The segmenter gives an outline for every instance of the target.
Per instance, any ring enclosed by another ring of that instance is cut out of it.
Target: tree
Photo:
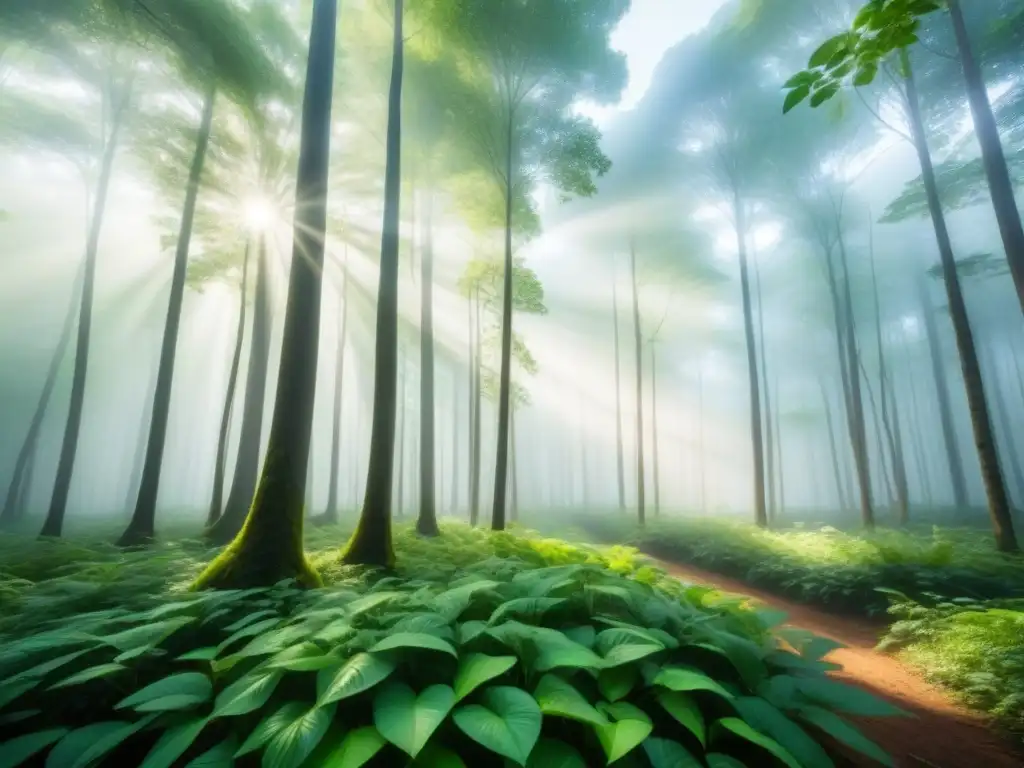
[[[306,560],[303,548],[303,500],[312,425],[319,333],[321,286],[327,216],[326,204],[337,11],[337,0],[314,0],[302,117],[302,130],[297,183],[294,241],[284,325],[280,373],[267,455],[260,483],[246,522],[234,541],[204,571],[192,586],[225,588],[269,586],[289,577],[304,586],[318,586],[322,581]]]

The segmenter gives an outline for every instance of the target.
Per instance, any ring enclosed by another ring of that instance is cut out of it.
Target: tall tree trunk
[[[615,374],[615,389],[616,405],[615,409],[616,427],[616,449],[618,502],[619,510],[624,512],[626,508],[625,495],[624,462],[624,453],[622,427],[621,389],[620,378],[620,351],[619,328],[619,311],[617,299],[617,282],[613,271],[612,286],[613,290],[614,342]]]
[[[992,397],[998,422],[1002,425],[1003,441],[1006,459],[1002,464],[1004,475],[1008,466],[1017,494],[1016,504],[1024,506],[1024,473],[1021,466],[1010,415],[1008,410],[999,368],[998,352],[990,345],[988,350],[982,350],[980,355],[983,367],[983,373],[990,383],[988,389]],[[999,428],[994,424],[994,432],[998,439]],[[984,365],[986,356],[988,365]],[[1010,493],[1011,503],[1014,501]]]
[[[868,396],[868,404],[871,412],[873,431],[875,438],[875,446],[879,459],[879,464],[881,468],[882,482],[885,493],[890,506],[895,505],[896,497],[890,472],[890,467],[886,460],[887,458],[886,449],[883,443],[883,426],[879,416],[879,410],[863,359],[859,359],[860,373],[863,377],[863,384]]]
[[[210,85],[205,95],[203,111],[196,144],[186,188],[186,195],[176,250],[167,314],[160,355],[147,450],[135,511],[128,526],[118,541],[118,546],[134,546],[148,543],[155,535],[156,506],[169,418],[176,352],[184,294],[193,223],[202,172],[210,137],[216,97],[216,85]]]
[[[456,515],[458,508],[458,487],[459,444],[458,393],[458,379],[453,368],[452,383],[452,396],[451,400],[452,426],[451,481],[451,487],[449,505],[450,515]]]
[[[657,374],[655,344],[652,340],[650,344],[650,354],[651,368],[650,372],[652,400],[651,410],[652,414],[652,463],[654,499],[654,511],[655,517],[660,516],[660,485],[659,462],[658,420],[657,399]]]
[[[764,325],[763,298],[759,269],[756,256],[753,259],[753,268],[757,308],[761,374],[761,385],[763,393],[764,406],[765,450],[765,473],[767,477],[767,493],[768,515],[769,520],[773,520],[776,516],[777,506],[777,499],[775,477],[775,465],[773,429],[773,413],[768,379]]]
[[[396,519],[403,520],[405,511],[405,466],[406,444],[405,435],[407,384],[407,360],[404,345],[399,346],[399,369],[397,387],[397,438],[395,448],[396,456],[395,481],[396,487],[393,514]]]
[[[706,490],[706,466],[704,422],[703,379],[703,373],[698,371],[698,413],[699,423],[698,427],[699,447],[699,452],[698,457],[700,464],[700,504],[702,515],[707,515]]]
[[[472,429],[472,463],[470,524],[476,526],[479,521],[480,491],[481,485],[481,444],[482,398],[481,371],[482,365],[482,343],[480,319],[480,300],[479,289],[477,287],[474,308],[475,312],[474,321],[476,348],[474,363],[474,376],[472,397],[474,414]]]
[[[314,0],[305,86],[296,190],[294,241],[284,322],[279,376],[268,447],[259,486],[243,528],[230,546],[201,573],[194,587],[244,588],[271,585],[292,577],[302,586],[320,586],[321,580],[305,558],[303,547],[303,496],[311,440],[318,357],[331,125],[331,116],[338,0]]]
[[[74,366],[69,408],[49,510],[40,535],[54,537],[61,536],[75,462],[82,417],[91,338],[92,309],[99,240],[103,222],[115,155],[117,151],[130,97],[129,85],[118,102],[113,105],[111,132],[106,138],[84,259]]]
[[[931,477],[928,469],[927,452],[925,448],[921,428],[921,424],[925,422],[920,416],[918,405],[921,401],[918,396],[912,362],[908,367],[908,380],[910,387],[910,400],[913,414],[907,419],[910,432],[910,437],[923,498],[929,509],[933,508],[934,502]]]
[[[950,314],[955,332],[976,446],[979,456],[997,550],[1005,552],[1018,552],[1019,548],[1014,531],[1008,496],[1001,470],[975,344],[949,235],[941,205],[937,182],[927,141],[915,79],[907,52],[903,49],[901,62],[906,74],[907,104],[914,141],[922,169],[922,176],[939,249]]]
[[[644,467],[643,402],[643,381],[642,336],[638,298],[637,274],[635,244],[631,238],[630,245],[632,304],[634,327],[635,360],[636,370],[636,439],[637,499],[638,521],[641,526],[645,525],[645,471]]]
[[[843,480],[843,475],[840,468],[841,464],[838,448],[838,444],[827,387],[823,379],[819,378],[819,383],[823,404],[829,442],[831,462],[836,485],[837,495],[840,506],[844,512],[850,508],[849,498],[847,494],[847,488]]]
[[[158,375],[158,366],[154,366],[151,370],[143,397],[144,401],[132,458],[132,467],[123,507],[125,515],[129,520],[134,511],[140,489],[146,455],[146,449],[151,429],[154,397]]]
[[[505,242],[502,305],[501,357],[499,382],[497,438],[492,513],[492,530],[499,531],[505,528],[507,466],[509,442],[509,421],[511,390],[511,362],[513,310],[513,275],[512,220],[513,213],[514,123],[515,111],[510,103],[507,118],[505,185]]]
[[[755,525],[765,529],[768,525],[765,493],[764,450],[758,368],[757,346],[754,329],[746,239],[746,226],[744,204],[739,195],[739,191],[735,189],[733,206],[739,259],[746,348],[748,368],[754,489],[755,515]]]
[[[29,470],[33,467],[40,435],[45,417],[59,373],[61,364],[67,352],[79,309],[84,275],[84,260],[79,269],[72,287],[71,297],[58,341],[53,353],[40,395],[26,434],[16,459],[14,471],[7,490],[3,508],[0,512],[0,526],[9,526],[21,521],[25,508],[22,502],[27,498],[29,483]]]
[[[212,526],[220,517],[223,504],[223,492],[231,418],[243,347],[248,298],[248,276],[251,251],[251,240],[246,241],[240,287],[240,303],[233,354],[227,384],[218,437],[212,495],[207,517],[206,526]]]
[[[322,520],[327,523],[337,523],[339,519],[339,490],[341,450],[345,357],[346,350],[349,302],[349,280],[347,250],[344,257],[339,336],[335,364],[333,416],[329,485],[327,505]]]
[[[1024,310],[1024,229],[1014,195],[1013,182],[1010,175],[997,124],[988,95],[981,68],[973,52],[960,0],[949,0],[948,5],[966,84],[966,89],[976,135],[979,142],[993,206],[1011,273],[1021,306]]]
[[[207,531],[207,537],[213,544],[225,544],[231,541],[241,529],[252,502],[258,480],[270,351],[270,325],[269,270],[266,235],[258,234],[255,294],[249,356],[238,446],[231,486],[222,514]],[[305,473],[302,484],[304,489]]]
[[[474,512],[473,493],[476,462],[474,451],[475,422],[477,417],[476,406],[477,346],[476,342],[474,318],[474,290],[470,289],[467,296],[468,368],[467,413],[468,417],[467,450],[467,501],[469,521],[474,526],[479,513]]]
[[[516,436],[515,425],[516,408],[513,406],[510,413],[510,481],[511,485],[510,508],[510,521],[517,522],[519,518],[519,510],[518,506],[519,502],[517,464]]]
[[[777,482],[779,494],[779,504],[777,510],[780,518],[785,516],[786,503],[785,490],[784,461],[782,446],[780,393],[779,381],[776,377],[775,384],[775,391],[776,395],[774,415],[775,415],[775,424],[774,432],[776,443],[775,455],[776,459],[776,470],[778,475]]]
[[[437,536],[439,532],[436,518],[435,473],[435,430],[433,292],[433,204],[431,188],[425,190],[425,236],[421,264],[421,359],[420,382],[420,493],[417,532],[424,536]]]
[[[897,489],[900,494],[898,514],[898,524],[905,527],[910,521],[910,500],[909,485],[905,453],[904,449],[899,405],[888,373],[882,383],[888,390],[888,401],[891,405],[894,468],[897,474]]]

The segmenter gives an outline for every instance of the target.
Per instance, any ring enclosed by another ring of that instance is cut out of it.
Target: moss
[[[341,555],[341,563],[349,565],[364,565],[392,569],[396,566],[390,517],[386,514],[381,514],[372,507],[366,506],[363,511],[356,529]]]

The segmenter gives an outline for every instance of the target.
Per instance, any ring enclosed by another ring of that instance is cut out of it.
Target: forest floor
[[[681,581],[708,585],[737,596],[747,596],[760,604],[786,612],[790,618],[786,625],[808,630],[848,646],[834,651],[826,659],[844,667],[834,676],[877,695],[912,714],[914,718],[859,718],[858,723],[867,735],[891,755],[899,768],[1020,768],[1024,763],[1024,756],[993,729],[985,718],[954,703],[949,696],[914,673],[896,659],[874,650],[886,627],[883,622],[832,615],[776,596],[736,580],[696,568],[659,561],[661,567]]]

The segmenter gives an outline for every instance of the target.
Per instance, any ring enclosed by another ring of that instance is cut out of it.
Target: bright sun
[[[264,230],[270,225],[275,216],[273,206],[264,197],[258,196],[254,196],[247,199],[243,205],[243,213],[247,226],[254,230]]]

